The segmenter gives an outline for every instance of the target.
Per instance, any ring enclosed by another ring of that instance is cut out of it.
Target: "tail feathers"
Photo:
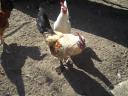
[[[37,18],[37,27],[41,34],[42,32],[42,35],[45,31],[46,32],[50,34],[53,34],[54,33],[51,26],[47,15],[43,7],[40,7],[39,10]]]

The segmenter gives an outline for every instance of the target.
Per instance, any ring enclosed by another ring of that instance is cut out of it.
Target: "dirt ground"
[[[56,58],[51,55],[42,35],[38,31],[36,27],[36,16],[38,11],[37,7],[39,3],[34,1],[29,1],[20,0],[15,3],[15,8],[12,12],[10,19],[10,27],[6,31],[5,36],[5,40],[9,46],[8,47],[11,51],[10,55],[3,51],[3,46],[0,46],[1,59],[0,72],[0,96],[61,96],[114,96],[109,92],[115,85],[124,80],[128,79],[128,11],[105,6],[100,4],[93,3],[86,1],[84,3],[79,0],[74,1],[69,4],[70,13],[70,17],[72,25],[72,33],[79,32],[86,38],[87,46],[84,52],[79,55],[72,58],[74,64],[74,68],[64,71],[63,74],[59,75],[55,72],[55,67],[59,66],[59,62]],[[50,5],[46,3],[44,5],[49,15],[52,24],[56,19],[59,13],[59,4]]]

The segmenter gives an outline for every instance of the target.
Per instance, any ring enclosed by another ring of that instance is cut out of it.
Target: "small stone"
[[[113,47],[116,47],[114,44]]]
[[[121,76],[121,75],[118,71],[117,75],[120,80]]]
[[[0,71],[0,74],[4,76],[6,74],[2,71]]]

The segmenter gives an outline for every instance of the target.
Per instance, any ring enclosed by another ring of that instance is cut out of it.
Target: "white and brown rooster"
[[[85,41],[84,37],[79,34],[79,33],[75,35],[71,34],[65,34],[57,31],[53,31],[50,25],[49,19],[48,18],[46,14],[44,9],[41,7],[40,6],[37,18],[37,27],[40,32],[41,33],[42,33],[44,37],[46,42],[49,47],[51,54],[59,59],[61,64],[63,67],[64,69],[63,63],[67,61],[70,57],[81,53],[85,48],[86,47],[85,45]],[[61,66],[60,68],[62,68]]]
[[[69,13],[67,4],[66,0],[61,0],[60,5],[61,3],[61,9],[59,14],[55,22],[53,27],[54,29],[54,31],[58,31],[64,33],[70,33],[71,31],[71,24],[69,18]]]

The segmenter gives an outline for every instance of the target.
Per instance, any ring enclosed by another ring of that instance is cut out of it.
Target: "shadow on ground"
[[[69,5],[68,4],[71,18],[72,27],[95,35],[100,36],[104,38],[108,39],[122,45],[126,47],[128,47],[128,43],[127,45],[128,39],[128,26],[127,28],[128,22],[128,10],[117,9],[112,7],[107,6],[93,2],[90,2],[86,0],[85,1],[81,0],[72,0],[70,4]],[[17,9],[31,16],[35,17],[37,16],[38,8],[39,4],[43,1],[37,0],[27,0],[29,1],[24,0],[20,0],[15,3],[16,10]],[[60,8],[58,3],[51,5],[44,3],[43,4],[47,11],[51,20],[55,21],[60,11],[59,7]]]
[[[101,61],[96,54],[91,48],[87,48],[83,51],[84,52],[76,56],[72,57],[72,59],[75,65],[79,68],[85,71],[86,72],[87,72],[92,75],[98,78],[102,81],[111,89],[113,89],[114,86],[113,85],[100,71],[96,68],[92,60],[93,59],[97,60],[97,61],[101,62]]]
[[[24,84],[22,76],[22,67],[24,66],[25,62],[25,61],[27,58],[28,57],[29,57],[35,60],[42,60],[45,55],[43,56],[40,55],[40,51],[38,47],[33,47],[21,46],[17,46],[17,44],[11,44],[8,46],[6,45],[5,44],[3,49],[7,48],[8,47],[11,52],[10,54],[6,53],[4,49],[3,52],[1,58],[2,63],[1,64],[7,76],[14,85],[16,86],[19,96],[25,96],[25,91]]]
[[[107,91],[96,81],[88,76],[88,75],[81,71],[73,68],[70,70],[68,70],[63,73],[66,79],[77,94],[79,94],[83,96],[113,96],[113,95],[112,93]]]
[[[114,87],[112,83],[95,67],[93,62],[92,59],[92,58],[100,62],[101,62],[101,61],[96,54],[91,48],[86,48],[86,49],[82,54],[72,57],[72,59],[75,65],[80,69],[83,69],[81,70],[77,70],[79,69],[72,68],[69,70],[65,70],[63,73],[64,76],[69,83],[71,85],[75,92],[81,95],[86,96],[113,96],[113,94],[112,93],[108,91],[99,84],[96,80],[91,78],[90,75],[86,74],[88,73],[98,78],[102,81],[111,89],[115,88]]]
[[[69,70],[64,71],[63,75],[64,75],[66,79],[75,91],[77,93],[81,95],[88,96],[96,96],[94,95],[101,96],[113,96],[113,94],[112,93],[108,91],[99,84],[96,80],[91,78],[87,73],[88,73],[98,78],[102,81],[111,89],[115,88],[114,87],[112,83],[95,67],[93,62],[92,59],[92,58],[100,62],[101,62],[101,61],[96,54],[91,48],[87,48],[82,54],[72,57],[72,59],[74,63],[78,68],[83,69],[81,70],[80,70],[72,68]]]

